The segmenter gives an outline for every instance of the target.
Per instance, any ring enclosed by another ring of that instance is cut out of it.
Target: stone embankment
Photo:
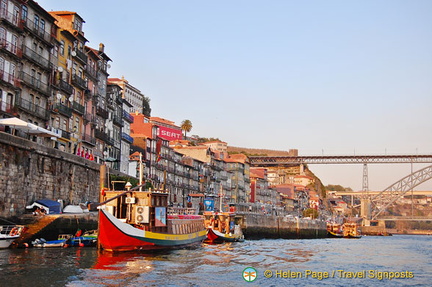
[[[280,238],[287,239],[304,239],[323,238],[327,237],[326,223],[324,221],[291,217],[250,213],[242,213],[243,218],[241,224],[244,235],[246,239]]]

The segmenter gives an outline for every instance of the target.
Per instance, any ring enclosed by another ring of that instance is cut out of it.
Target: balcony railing
[[[41,27],[35,22],[27,18],[24,22],[25,27],[27,28],[36,35],[46,42],[51,44],[52,35],[49,33],[48,33],[41,29]]]
[[[68,140],[71,138],[71,133],[61,129],[54,128],[50,129],[60,137]]]
[[[90,76],[94,78],[97,78],[97,70],[93,68],[89,65],[87,65],[86,69],[86,73]]]
[[[132,144],[134,140],[131,136],[123,132],[121,134],[121,138],[126,141]]]
[[[72,104],[72,106],[73,110],[82,115],[83,115],[85,111],[85,107],[77,102],[73,101]]]
[[[58,87],[69,95],[71,95],[73,92],[73,87],[65,81],[61,79],[59,79],[56,83]]]
[[[60,113],[68,117],[71,117],[72,115],[72,109],[68,107],[67,106],[60,103],[57,103],[52,106],[51,110],[54,112]]]
[[[14,104],[6,103],[8,102],[1,101],[0,104],[0,111],[4,112],[8,114],[14,115],[14,116],[18,115],[17,110],[17,109]]]
[[[133,123],[134,121],[133,115],[132,117],[129,113],[124,110],[123,111],[123,118],[129,122],[129,123]]]
[[[25,56],[29,59],[37,64],[43,68],[48,69],[49,69],[50,65],[49,64],[49,60],[26,46],[24,46],[24,56]]]
[[[15,87],[20,87],[20,82],[18,78],[14,77],[14,75],[8,73],[3,70],[0,70],[0,81],[2,81],[6,83],[10,84]]]
[[[76,54],[73,54],[76,59],[80,60],[83,64],[87,64],[87,58],[88,58],[86,54],[83,52],[77,49],[76,48],[73,52]]]
[[[96,139],[90,135],[86,134],[83,134],[82,139],[84,141],[90,144],[95,145],[96,141]]]
[[[103,141],[106,141],[107,135],[102,131],[96,129],[95,132],[95,137]]]
[[[8,12],[6,9],[2,8],[0,8],[0,19],[4,19],[11,24],[21,29],[23,28],[23,23],[19,17],[19,15]]]
[[[102,107],[98,106],[96,110],[96,114],[104,118],[104,119],[108,119],[108,111],[107,111]]]
[[[33,103],[27,100],[21,98],[17,98],[16,102],[16,106],[24,110],[37,116],[42,119],[46,120],[49,118],[47,108]]]
[[[72,83],[79,87],[80,88],[85,90],[86,88],[87,90],[87,82],[83,79],[77,75],[75,73],[72,77]]]
[[[117,115],[114,115],[113,120],[114,124],[118,125],[119,126],[123,126],[123,122],[122,118]]]
[[[25,84],[38,91],[46,95],[49,95],[49,89],[48,85],[44,83],[40,80],[33,76],[27,73],[23,72],[22,73],[22,79]]]
[[[17,45],[3,39],[3,40],[0,41],[0,49],[6,51],[7,51],[19,57],[22,57],[22,49]]]
[[[88,123],[96,124],[95,123],[95,116],[91,114],[87,113],[85,113],[84,118],[84,120]]]

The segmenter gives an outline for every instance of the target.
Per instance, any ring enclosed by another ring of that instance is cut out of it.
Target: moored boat
[[[342,238],[344,237],[342,228],[340,224],[332,223],[327,222],[327,237],[330,238]]]
[[[359,229],[359,226],[355,223],[349,222],[347,222],[342,225],[343,230],[343,237],[346,238],[357,238],[357,239],[362,237],[361,233]]]
[[[206,235],[203,217],[194,213],[194,209],[186,208],[176,208],[168,207],[168,192],[164,190],[136,191],[133,189],[129,191],[105,191],[102,197],[103,202],[99,208],[99,222],[98,241],[99,247],[109,252],[153,249],[174,248],[202,242]]]
[[[235,224],[235,214],[231,212],[220,212],[208,211],[204,212],[205,220],[205,225],[207,228],[207,237],[205,242],[210,243],[233,242],[244,241],[244,237],[239,224]]]
[[[20,235],[24,228],[24,226],[12,225],[0,225],[0,249],[9,248],[14,241],[20,237]]]

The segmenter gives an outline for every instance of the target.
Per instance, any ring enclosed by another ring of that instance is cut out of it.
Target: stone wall
[[[327,236],[326,223],[323,221],[317,220],[301,219],[289,218],[281,216],[254,214],[243,214],[242,230],[246,239],[280,238],[289,239],[312,238],[324,238]]]
[[[0,132],[0,217],[9,218],[22,215],[25,211],[25,206],[30,204],[36,200],[45,198],[55,200],[63,200],[65,205],[70,204],[76,204],[88,201],[99,202],[99,177],[100,165],[81,157],[44,146],[28,140]]]

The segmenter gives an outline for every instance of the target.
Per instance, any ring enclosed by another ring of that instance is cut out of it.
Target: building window
[[[42,19],[40,21],[40,30],[41,32],[45,32],[45,21],[46,20]]]
[[[39,29],[39,17],[40,16],[36,15],[34,17],[34,29],[37,30]]]
[[[64,40],[61,40],[60,43],[60,54],[64,56],[64,52],[65,44]]]
[[[24,22],[25,20],[26,22],[28,14],[28,10],[27,6],[23,5],[22,7],[22,11],[21,18]]]

